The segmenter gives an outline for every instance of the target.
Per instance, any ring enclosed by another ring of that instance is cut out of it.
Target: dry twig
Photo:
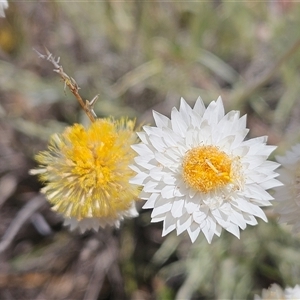
[[[85,103],[79,93],[80,88],[76,82],[75,79],[69,76],[63,71],[63,66],[59,65],[60,57],[56,58],[49,51],[45,46],[46,55],[44,55],[39,52],[35,49],[33,49],[37,54],[40,58],[45,59],[51,62],[55,68],[54,72],[58,73],[64,82],[65,86],[65,89],[67,86],[76,98],[85,112],[89,118],[91,122],[94,122],[97,117],[93,109],[96,102],[99,96],[100,95],[96,95],[91,101],[86,100]]]

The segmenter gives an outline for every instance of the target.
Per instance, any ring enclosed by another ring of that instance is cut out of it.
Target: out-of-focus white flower
[[[283,165],[278,171],[280,175],[280,179],[284,184],[284,186],[275,189],[275,210],[280,216],[279,222],[288,224],[293,225],[293,232],[295,233],[300,232],[300,143],[291,148],[291,150],[286,152],[285,156],[276,156],[277,161]]]
[[[0,0],[0,17],[5,17],[5,14],[4,10],[8,8],[8,4],[7,0]]]
[[[293,288],[289,287],[284,290],[278,285],[277,284],[273,284],[267,289],[263,289],[261,297],[257,295],[255,295],[254,300],[299,300],[300,298],[300,285],[297,285]]]
[[[297,285],[293,288],[289,287],[285,289],[285,299],[295,299],[299,300],[300,298],[300,285]]]
[[[245,229],[247,225],[257,225],[256,216],[267,222],[265,214],[259,206],[268,206],[273,198],[266,190],[282,184],[274,178],[278,176],[274,171],[280,164],[266,160],[275,147],[266,145],[267,137],[260,137],[243,141],[248,132],[246,125],[246,116],[240,117],[239,111],[232,111],[225,115],[221,97],[216,101],[212,101],[206,109],[202,100],[198,99],[193,109],[182,98],[179,111],[174,107],[170,119],[154,111],[154,117],[157,127],[143,126],[144,132],[137,133],[142,142],[132,147],[138,154],[132,167],[137,174],[130,182],[143,186],[140,197],[146,201],[144,209],[153,209],[151,216],[153,222],[163,221],[163,236],[174,230],[180,235],[186,229],[193,243],[201,231],[210,243],[214,235],[220,236],[222,228],[239,238],[240,233],[239,229]]]

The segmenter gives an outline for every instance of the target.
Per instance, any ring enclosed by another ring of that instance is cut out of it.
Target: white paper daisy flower
[[[132,168],[138,174],[130,181],[143,187],[140,197],[147,201],[143,208],[148,209],[153,209],[151,216],[153,222],[163,221],[163,236],[174,230],[179,234],[186,230],[194,243],[201,231],[210,243],[214,235],[220,236],[222,228],[239,238],[239,229],[245,229],[247,225],[257,225],[256,216],[267,222],[265,214],[259,206],[268,206],[273,198],[266,190],[281,185],[279,181],[274,178],[279,174],[273,172],[280,164],[266,160],[275,147],[266,145],[267,137],[260,137],[243,141],[248,132],[246,126],[246,115],[240,118],[239,111],[232,111],[225,115],[221,97],[216,101],[211,102],[206,110],[202,100],[198,99],[193,109],[182,98],[179,111],[174,107],[170,119],[154,111],[154,117],[157,127],[143,126],[144,131],[138,134],[142,142],[132,146],[138,155]]]
[[[284,183],[284,186],[275,189],[275,210],[280,216],[279,222],[288,224],[293,225],[292,231],[295,233],[300,232],[300,144],[296,144],[298,145],[293,146],[290,151],[287,151],[285,156],[276,156],[277,161],[283,165],[278,171],[279,172],[281,181]]]

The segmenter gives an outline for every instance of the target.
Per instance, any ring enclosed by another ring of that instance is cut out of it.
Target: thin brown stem
[[[69,76],[64,72],[63,67],[59,64],[60,58],[61,57],[55,58],[49,51],[45,46],[45,49],[46,55],[42,54],[35,49],[32,49],[36,52],[40,58],[45,59],[52,63],[54,67],[55,67],[54,72],[58,73],[64,82],[65,86],[65,88],[68,87],[69,89],[76,98],[85,112],[89,118],[91,122],[95,122],[95,121],[97,117],[93,109],[94,106],[98,98],[98,94],[90,101],[86,100],[85,103],[79,93],[80,88],[76,82],[75,79]]]

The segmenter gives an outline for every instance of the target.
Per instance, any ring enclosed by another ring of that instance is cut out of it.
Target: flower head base
[[[245,116],[240,118],[238,111],[232,111],[225,115],[222,101],[220,97],[217,101],[212,101],[206,109],[201,99],[198,99],[193,109],[182,99],[179,111],[174,107],[170,119],[154,111],[154,117],[157,127],[144,126],[144,131],[138,134],[142,142],[132,147],[138,154],[132,167],[137,174],[130,182],[144,186],[140,197],[147,201],[143,208],[152,208],[152,222],[164,221],[163,236],[176,229],[177,236],[186,230],[194,243],[201,231],[210,243],[214,235],[220,236],[222,227],[239,238],[239,229],[245,229],[247,225],[257,225],[256,216],[266,221],[266,217],[260,206],[268,206],[273,198],[265,190],[282,184],[274,178],[279,175],[273,171],[280,165],[266,160],[275,147],[266,145],[267,137],[262,137],[243,141],[248,132]]]
[[[291,150],[287,152],[285,156],[276,156],[277,161],[283,165],[279,170],[280,178],[284,184],[284,186],[276,188],[274,197],[276,201],[275,210],[280,216],[279,222],[293,225],[293,229],[292,229],[294,233],[300,232],[300,144],[293,146]]]
[[[71,225],[71,229],[78,227],[83,231],[90,228],[98,229],[100,225],[103,228],[106,224],[118,226],[120,220],[124,217],[132,217],[137,215],[134,204],[138,194],[138,188],[130,184],[129,180],[135,173],[128,167],[135,155],[134,151],[130,147],[136,140],[133,130],[134,122],[125,120],[117,121],[109,119],[98,119],[87,129],[78,124],[67,128],[61,135],[55,134],[51,138],[48,151],[43,151],[36,156],[36,160],[40,164],[38,169],[31,170],[31,174],[38,174],[41,181],[46,182],[46,186],[41,190],[53,206],[53,210],[62,214],[66,219],[66,224]]]
[[[221,151],[215,146],[210,145],[208,146],[199,146],[187,151],[186,155],[183,158],[182,166],[183,166],[182,176],[185,183],[192,188],[197,190],[205,194],[212,190],[215,190],[227,186],[231,183],[235,182],[234,178],[236,175],[234,172],[234,164],[237,159],[235,158],[231,159],[225,152]]]

